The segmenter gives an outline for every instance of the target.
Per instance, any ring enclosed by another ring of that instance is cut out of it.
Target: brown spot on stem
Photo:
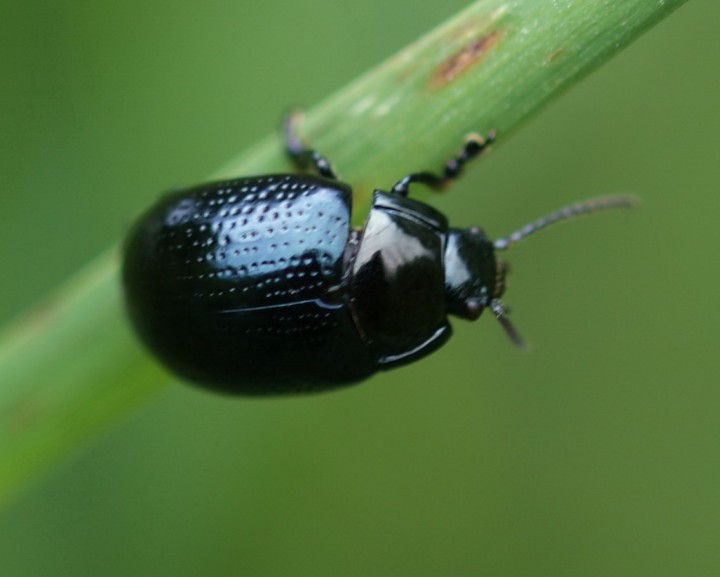
[[[547,65],[548,64],[552,64],[557,60],[564,56],[565,50],[561,48],[559,48],[550,53],[546,60]]]
[[[437,88],[446,85],[456,78],[487,55],[490,49],[496,45],[501,35],[500,30],[496,29],[488,34],[475,39],[470,42],[444,60],[436,69],[431,78],[430,86]]]

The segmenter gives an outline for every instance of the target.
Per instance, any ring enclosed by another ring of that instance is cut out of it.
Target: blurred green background
[[[478,165],[449,194],[433,200],[458,225],[479,223],[497,237],[568,201],[609,192],[632,191],[643,197],[642,211],[587,219],[537,236],[507,255],[513,269],[506,298],[520,331],[535,345],[531,355],[514,351],[493,319],[455,324],[456,336],[443,350],[421,362],[346,390],[314,397],[273,400],[228,399],[176,385],[46,476],[0,514],[0,572],[3,576],[250,575],[375,576],[396,575],[701,576],[720,575],[720,388],[718,279],[720,86],[720,5],[714,0],[693,0],[550,107]],[[313,104],[466,5],[462,0],[420,5],[409,0],[228,2],[20,2],[0,1],[0,259],[0,322],[11,320],[122,235],[135,215],[168,187],[200,181],[237,152],[274,129],[288,106]]]

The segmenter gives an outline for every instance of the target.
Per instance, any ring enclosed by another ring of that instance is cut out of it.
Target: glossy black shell
[[[130,234],[125,250],[123,275],[130,316],[140,336],[168,367],[184,378],[219,389],[246,394],[268,394],[321,390],[362,380],[379,369],[411,361],[436,349],[451,335],[446,317],[443,256],[447,227],[445,217],[425,204],[377,191],[363,232],[350,230],[351,188],[337,181],[309,175],[272,175],[211,183],[167,195],[141,219]]]
[[[144,217],[131,235],[126,250],[124,278],[131,317],[143,339],[168,366],[188,379],[220,387],[233,387],[242,382],[244,387],[262,392],[267,388],[281,390],[325,380],[361,378],[367,371],[363,362],[342,362],[356,347],[358,336],[341,302],[332,298],[332,290],[341,285],[345,250],[349,236],[350,190],[340,184],[309,176],[285,176],[279,175],[212,183],[168,195]]]

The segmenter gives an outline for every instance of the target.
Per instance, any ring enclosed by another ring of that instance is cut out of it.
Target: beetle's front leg
[[[446,162],[441,175],[425,171],[407,175],[398,181],[391,189],[391,193],[407,196],[410,184],[415,183],[425,184],[434,190],[441,190],[460,175],[463,167],[467,162],[482,153],[497,138],[494,129],[484,137],[476,133],[471,133],[466,137],[464,145],[459,154]]]

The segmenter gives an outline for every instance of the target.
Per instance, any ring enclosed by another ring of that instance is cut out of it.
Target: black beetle
[[[284,174],[249,177],[208,183],[166,195],[133,228],[125,246],[123,276],[128,310],[136,330],[150,349],[177,375],[208,387],[239,394],[276,394],[326,390],[365,379],[377,371],[410,363],[440,348],[452,334],[447,315],[473,320],[489,307],[515,344],[522,345],[499,300],[504,290],[505,269],[494,253],[557,220],[601,209],[632,206],[633,200],[621,195],[572,205],[538,220],[507,237],[491,242],[479,228],[451,229],[445,216],[427,204],[407,198],[409,184],[419,182],[438,189],[457,176],[466,161],[484,151],[495,137],[469,136],[460,154],[445,165],[442,177],[425,171],[405,176],[387,192],[376,190],[363,230],[350,228],[352,189],[338,180],[328,161],[315,151],[304,147],[294,134],[294,116],[290,116],[284,131],[287,152],[299,169],[313,168],[318,175]]]

